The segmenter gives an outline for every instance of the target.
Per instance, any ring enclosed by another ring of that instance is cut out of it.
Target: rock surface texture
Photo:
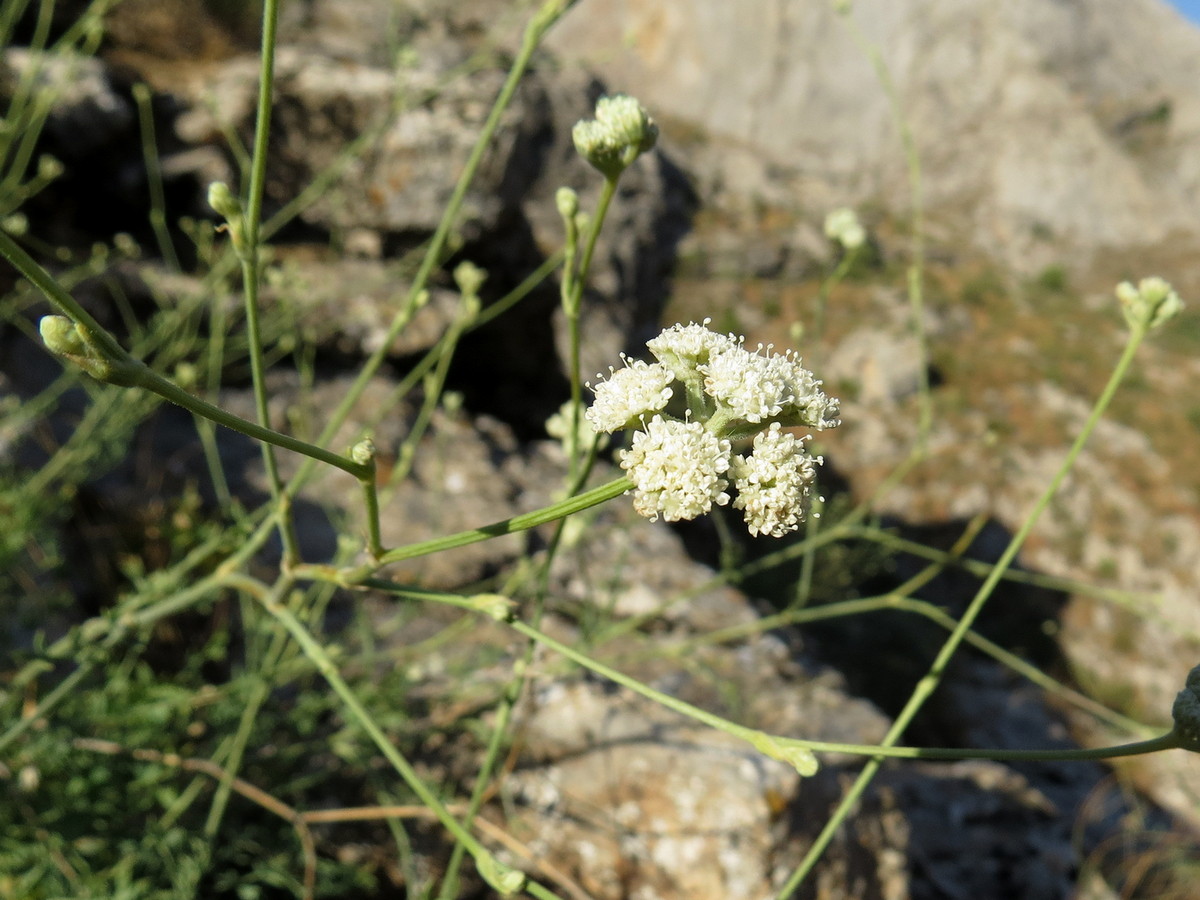
[[[372,431],[381,469],[402,476],[384,493],[383,543],[392,547],[490,523],[552,503],[566,476],[566,457],[542,424],[566,397],[566,333],[552,280],[463,339],[440,402],[428,404],[412,368],[462,313],[451,272],[464,259],[485,268],[484,310],[562,248],[555,189],[570,185],[592,209],[600,179],[573,151],[569,130],[603,92],[632,92],[661,123],[662,143],[623,177],[599,245],[582,316],[584,378],[644,346],[669,298],[683,319],[710,316],[764,342],[800,347],[842,403],[843,427],[821,437],[831,515],[877,488],[918,441],[919,395],[928,382],[936,414],[924,463],[872,507],[882,526],[941,551],[977,525],[965,555],[994,562],[1065,454],[1122,344],[1114,300],[1076,271],[1191,258],[1200,241],[1200,35],[1159,0],[856,0],[849,22],[823,0],[581,0],[559,24],[502,121],[423,307],[400,337],[387,334],[499,86],[530,6],[497,0],[310,0],[284,6],[267,189],[267,213],[295,212],[270,239],[263,304],[272,319],[271,420],[308,439],[345,394],[361,361],[386,344],[385,360],[332,447]],[[525,662],[525,644],[496,622],[444,641],[456,620],[355,592],[371,616],[370,666],[404,675],[431,735],[422,764],[448,795],[469,795],[480,747],[447,728],[469,714],[484,724],[517,668],[529,675],[507,760],[482,816],[516,838],[500,850],[574,900],[754,900],[777,896],[862,763],[829,753],[815,779],[541,650]],[[572,520],[544,582],[545,630],[661,691],[755,729],[827,741],[878,743],[946,634],[901,612],[764,628],[760,621],[794,599],[798,553],[787,586],[732,576],[727,566],[762,553],[765,541],[730,547],[702,525],[677,530],[636,517],[626,497]],[[1020,559],[1030,570],[1113,590],[1089,591],[1065,581],[1002,588],[979,627],[987,637],[1138,718],[1162,721],[1200,642],[1200,476],[1196,455],[1198,354],[1185,343],[1150,353],[1129,405],[1104,422]],[[922,762],[887,765],[814,871],[807,898],[1078,897],[1084,868],[1125,884],[1140,849],[1108,855],[1136,803],[1096,788],[1109,771],[1093,765]],[[109,46],[68,73],[57,60],[42,76],[73,84],[51,112],[44,142],[68,173],[28,205],[30,230],[82,248],[127,229],[152,248],[142,203],[149,190],[129,84],[151,85],[170,216],[210,217],[203,194],[211,179],[237,180],[239,159],[226,144],[251,137],[258,62],[244,29],[216,23],[199,1],[115,6]],[[955,746],[1066,747],[1113,738],[992,659],[962,653],[911,740]],[[136,520],[181,485],[208,481],[189,417],[172,409],[155,412],[127,441],[138,453],[84,480],[99,504]],[[0,463],[34,470],[84,413],[86,393],[70,390],[45,423],[15,415],[59,371],[28,341],[29,323],[0,327]],[[128,257],[76,291],[105,324],[209,300],[233,318],[241,300],[157,259]],[[548,527],[394,565],[386,574],[416,588],[451,591],[522,583],[556,535]],[[362,530],[358,485],[333,469],[316,476],[294,506],[303,557],[326,562]],[[1147,832],[1174,827],[1195,845],[1200,777],[1181,753],[1130,766]],[[903,279],[914,257],[903,136],[860,39],[879,48],[922,165],[928,219],[922,335],[916,336]],[[927,564],[915,551],[883,559],[847,542],[829,551],[829,598],[886,597]],[[822,342],[812,342],[816,285],[840,260],[818,226],[827,210],[858,205],[871,232],[863,264],[830,297]],[[251,508],[268,494],[257,446],[221,431],[214,441],[236,497]],[[978,573],[938,576],[918,596],[958,615],[978,585]],[[239,368],[218,391],[221,406],[253,419],[255,401]],[[116,588],[89,569],[68,587],[100,606]],[[0,74],[5,93],[35,55],[8,48]],[[445,863],[439,837],[413,851],[430,872]],[[1195,260],[1162,275],[1200,287]],[[292,366],[296,343],[313,348],[307,371]],[[163,461],[149,490],[144,459]]]
[[[965,226],[978,246],[1030,271],[1044,265],[1046,238],[1078,251],[1148,245],[1182,232],[1195,244],[1200,226],[1200,160],[1192,150],[1200,134],[1200,32],[1160,0],[1023,0],[994,4],[968,0],[854,0],[851,15],[864,39],[876,47],[889,71],[924,168],[925,193],[932,209]],[[662,115],[702,129],[721,144],[744,149],[710,160],[722,179],[736,179],[747,147],[760,166],[776,168],[803,203],[883,202],[898,210],[907,204],[906,166],[896,122],[869,58],[832,3],[801,0],[675,3],[670,0],[589,0],[575,7],[550,39],[554,50],[599,71],[611,86],[634,93]]]

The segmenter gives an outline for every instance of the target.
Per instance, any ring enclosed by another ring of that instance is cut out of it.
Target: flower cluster
[[[658,129],[646,111],[635,98],[619,94],[599,98],[595,108],[595,119],[578,121],[572,131],[573,141],[578,152],[605,176],[614,179],[640,155],[652,149],[657,141]]]
[[[1179,313],[1183,308],[1183,303],[1170,284],[1161,278],[1156,277],[1142,278],[1136,287],[1128,281],[1120,283],[1115,290],[1128,324],[1132,327],[1142,326],[1148,329],[1158,327]]]
[[[607,433],[636,428],[630,448],[621,454],[621,465],[634,485],[634,508],[649,519],[689,520],[730,502],[729,486],[738,491],[732,507],[742,511],[750,533],[779,537],[800,527],[819,458],[809,455],[803,441],[782,429],[792,426],[820,429],[839,425],[837,400],[826,396],[815,377],[790,350],[777,355],[769,345],[746,350],[743,338],[710,331],[709,321],[671,326],[646,344],[657,362],[623,359],[624,368],[610,369],[608,377],[593,387],[595,400],[585,416],[595,431]],[[667,406],[677,395],[684,397],[683,419],[668,415]],[[734,456],[732,441],[754,437],[749,453]]]

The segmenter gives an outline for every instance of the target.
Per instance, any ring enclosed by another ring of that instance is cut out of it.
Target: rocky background
[[[1111,290],[1118,279],[1161,274],[1195,305],[1200,281],[1200,34],[1158,0],[862,0],[853,5],[859,34],[827,4],[800,0],[582,0],[560,23],[519,92],[470,196],[446,271],[465,258],[488,270],[485,301],[504,295],[562,246],[554,190],[570,184],[590,207],[599,179],[573,154],[569,129],[605,90],[634,93],[661,123],[661,146],[626,174],[607,224],[584,311],[584,371],[604,371],[667,322],[708,317],[757,341],[798,347],[843,400],[843,428],[823,436],[831,515],[873,492],[914,445],[920,365],[903,282],[914,248],[902,137],[861,39],[879,48],[920,157],[928,224],[925,321],[935,416],[928,460],[874,504],[885,525],[927,547],[948,549],[974,519],[973,559],[995,560],[1076,435],[1121,347],[1122,325]],[[284,361],[271,374],[279,422],[320,421],[384,333],[501,82],[531,6],[502,0],[300,0],[283,5],[267,214],[300,200],[299,212],[272,237],[268,301],[317,352],[315,385]],[[598,681],[569,675],[545,660],[522,716],[521,755],[490,818],[514,834],[564,897],[751,898],[772,896],[817,832],[857,763],[834,757],[812,781]],[[1136,373],[1021,557],[1023,570],[1042,579],[999,590],[981,627],[989,637],[1131,717],[1162,726],[1199,643],[1200,482],[1197,313],[1190,312],[1142,350]],[[589,608],[641,624],[604,655],[657,688],[778,734],[861,742],[878,741],[942,636],[896,613],[706,645],[705,634],[751,623],[783,602],[790,571],[732,586],[717,581],[718,544],[710,528],[649,525],[618,501],[596,515],[554,568],[552,629],[566,639],[586,639]],[[258,69],[256,23],[239,5],[197,0],[126,0],[111,11],[97,56],[45,68],[63,86],[40,146],[65,172],[22,209],[41,246],[76,251],[129,234],[144,250],[78,287],[79,296],[115,325],[114,292],[141,310],[166,301],[238,304],[239,297],[210,297],[179,231],[180,266],[155,254],[133,85],[149,85],[169,221],[213,219],[203,202],[209,182],[239,183],[235,143],[249,144]],[[1137,895],[1138,872],[1197,859],[1197,768],[1177,752],[1121,765],[890,765],[822,863],[805,897],[1100,897]],[[389,546],[487,522],[549,503],[563,460],[542,425],[566,395],[556,286],[549,283],[465,340],[450,378],[461,405],[442,408],[384,516]],[[81,478],[79,506],[61,524],[91,568],[67,582],[87,615],[121,587],[96,546],[123,539],[97,519],[134,529],[204,476],[202,455],[182,413],[160,408],[137,433],[130,453]],[[1101,744],[1124,739],[983,657],[964,654],[909,738],[914,744],[1012,747]],[[419,699],[437,720],[466,682],[482,694],[508,676],[512,639],[486,630],[421,662]],[[818,596],[828,600],[886,593],[924,565],[915,554],[888,556],[864,543],[819,561]],[[451,590],[508,569],[542,548],[545,535],[496,541],[415,561],[397,575]],[[870,230],[870,253],[832,297],[821,344],[806,345],[819,283],[838,258],[819,230],[826,211],[853,204]],[[451,280],[444,276],[361,404],[359,423],[374,413],[455,314]],[[27,400],[59,370],[12,322],[0,325],[0,401]],[[335,476],[317,483],[298,508],[306,556],[332,555],[338,516],[353,515],[359,499]],[[35,470],[67,425],[0,418],[0,450],[9,465]],[[368,614],[399,657],[442,624],[433,612],[397,627],[393,605],[371,599]],[[256,447],[223,434],[219,448],[239,497],[264,496]],[[959,612],[978,582],[967,572],[934,580],[919,596]],[[379,423],[375,442],[393,455],[417,414],[408,400]],[[39,60],[16,43],[4,51],[2,90]],[[221,405],[251,417],[244,373],[229,372]],[[469,753],[449,747],[440,777],[470,777]],[[376,861],[381,879],[401,891],[400,873]],[[62,4],[55,27],[66,28],[80,5]],[[61,408],[73,416],[84,399],[70,393]]]

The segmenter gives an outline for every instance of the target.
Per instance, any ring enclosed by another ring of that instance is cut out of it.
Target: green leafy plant
[[[819,457],[785,427],[817,431],[838,425],[838,403],[797,357],[697,323],[670,326],[646,345],[655,362],[627,359],[583,397],[581,307],[601,230],[623,173],[656,144],[657,128],[643,106],[627,95],[606,96],[572,134],[577,150],[603,178],[598,201],[588,212],[569,188],[556,194],[565,247],[533,280],[560,266],[560,302],[568,327],[569,401],[555,420],[567,462],[561,499],[535,511],[416,543],[387,547],[379,519],[390,492],[371,433],[331,446],[395,340],[428,300],[432,277],[446,262],[467,191],[536,48],[569,3],[548,0],[532,16],[507,78],[390,326],[314,439],[302,439],[271,424],[270,357],[296,349],[267,339],[283,329],[263,319],[266,243],[278,224],[264,220],[278,2],[264,2],[256,128],[243,191],[217,182],[207,195],[222,223],[215,236],[192,222],[197,254],[208,264],[212,296],[225,296],[235,272],[243,295],[243,344],[224,345],[228,311],[204,298],[142,318],[130,311],[120,338],[71,293],[81,278],[105,272],[121,250],[99,250],[52,273],[46,250],[20,227],[19,208],[57,175],[49,162],[32,169],[32,141],[12,128],[4,132],[0,250],[18,276],[5,321],[26,331],[37,292],[54,311],[39,318],[37,339],[63,363],[64,375],[30,404],[4,414],[14,429],[56,405],[70,386],[88,397],[72,433],[35,472],[0,472],[0,509],[12,523],[0,540],[0,589],[28,596],[21,611],[44,625],[19,663],[4,673],[0,762],[14,820],[0,835],[0,893],[21,897],[333,896],[381,890],[384,870],[319,853],[313,831],[335,805],[351,810],[340,824],[350,835],[386,833],[411,896],[459,896],[469,855],[479,882],[501,896],[556,897],[554,875],[531,858],[519,867],[499,856],[480,812],[503,777],[507,745],[538,648],[811,776],[825,753],[857,755],[868,760],[779,894],[790,897],[808,876],[886,759],[1082,760],[1200,747],[1200,666],[1175,703],[1173,729],[1155,735],[1067,690],[973,630],[984,608],[1080,455],[1149,333],[1174,317],[1183,305],[1171,286],[1156,277],[1116,288],[1129,330],[1127,343],[1070,450],[958,618],[910,596],[923,583],[962,558],[933,553],[926,568],[888,596],[810,606],[819,558],[861,545],[892,550],[898,539],[873,521],[872,502],[825,505],[819,494]],[[743,579],[795,562],[795,599],[773,617],[699,640],[717,641],[826,616],[897,610],[936,623],[946,637],[882,742],[867,745],[808,740],[751,728],[636,679],[604,659],[597,646],[618,627],[596,616],[581,647],[561,640],[544,621],[549,568],[576,517],[624,495],[649,520],[688,521],[727,506],[740,512],[751,535],[795,540],[746,564],[730,552],[721,579]],[[66,553],[55,542],[86,479],[119,461],[136,426],[163,400],[191,413],[223,515],[208,516],[186,490],[150,539],[114,545],[114,597],[76,625],[45,627],[50,608],[71,598]],[[968,644],[1142,739],[1102,749],[1007,749],[902,747],[904,732],[943,680],[951,659]],[[359,604],[369,592],[442,611],[445,630],[407,648],[415,668],[431,645],[499,631],[520,642],[518,653],[473,658],[505,665],[503,680],[461,692],[467,712],[434,727],[417,705],[397,702],[417,678],[402,666],[378,667],[370,625],[357,636],[325,628],[340,603]],[[388,565],[552,524],[547,550],[508,577],[456,593],[423,588],[389,574]],[[526,285],[484,310],[480,295],[487,273],[466,262],[453,269],[459,310],[411,378],[424,380],[427,398],[391,476],[408,474],[421,433],[446,395],[446,374],[463,335],[516,302]],[[294,508],[320,466],[355,481],[362,505],[365,541],[346,533],[328,559],[305,557]],[[893,104],[912,184],[912,254],[906,278],[912,332],[924,360],[924,218],[919,159],[878,51],[856,31]],[[252,510],[235,503],[212,436],[219,425],[259,443],[268,499]],[[827,302],[854,266],[867,234],[851,210],[838,210],[825,225],[843,255],[819,292],[813,332],[821,339]],[[241,418],[214,402],[222,371],[241,348],[250,375],[256,417]],[[879,489],[887,492],[927,455],[933,416],[926,365],[920,365],[918,436],[909,458]],[[422,757],[460,741],[473,747],[459,785],[434,784]],[[31,82],[13,90],[6,122],[37,130],[52,101]],[[428,833],[450,845],[436,884],[424,882],[414,863],[413,836]],[[61,41],[59,53],[94,51],[104,3],[95,3]],[[160,192],[152,189],[150,222],[160,258],[179,267]],[[620,433],[629,439],[618,457],[626,475],[595,483],[601,441]],[[155,172],[153,131],[142,129],[147,168]],[[303,460],[288,476],[280,462],[283,452]],[[254,812],[229,825],[234,800]],[[52,3],[36,23],[44,46]]]

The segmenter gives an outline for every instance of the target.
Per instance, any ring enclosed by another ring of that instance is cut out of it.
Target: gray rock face
[[[967,226],[976,244],[1009,261],[1037,267],[1028,255],[1051,238],[1078,249],[1151,244],[1177,232],[1200,234],[1200,160],[1190,151],[1200,127],[1200,33],[1159,0],[1088,0],[1079,2],[946,0],[896,3],[886,0],[858,0],[852,14],[867,39],[880,48],[923,162],[926,192],[931,208]],[[797,203],[810,207],[880,199],[901,212],[907,204],[905,163],[896,126],[870,62],[830,3],[805,0],[673,3],[668,0],[593,0],[577,5],[550,38],[556,51],[597,69],[614,88],[630,91],[668,121],[682,120],[731,145],[753,147],[790,175]]]

